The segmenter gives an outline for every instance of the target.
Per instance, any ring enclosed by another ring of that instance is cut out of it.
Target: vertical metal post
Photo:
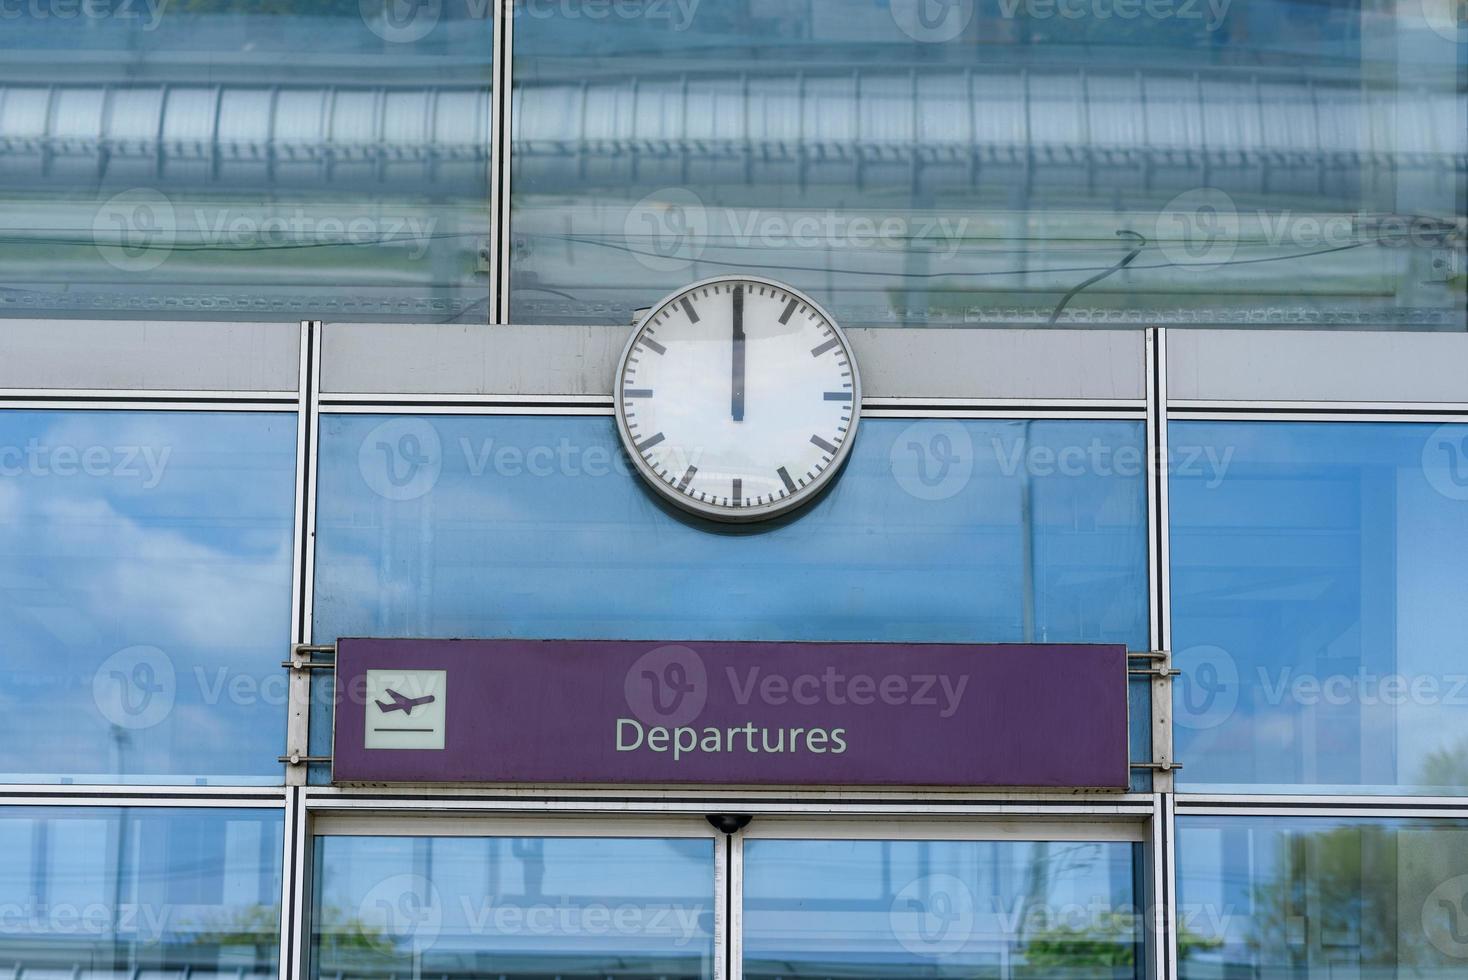
[[[494,4],[493,78],[490,167],[490,240],[492,244],[490,294],[488,321],[491,325],[510,323],[510,279],[512,252],[509,208],[511,176],[510,144],[512,136],[513,72],[513,32],[516,0],[497,0]]]
[[[1160,793],[1172,793],[1174,759],[1172,719],[1171,665],[1170,584],[1168,533],[1168,496],[1166,361],[1166,334],[1163,328],[1151,328],[1146,333],[1148,528],[1149,550],[1149,636],[1151,649],[1166,654],[1151,663],[1158,670],[1151,678],[1152,743],[1155,768],[1153,790]]]
[[[320,321],[302,321],[300,325],[300,357],[298,383],[296,478],[296,495],[293,537],[293,568],[291,646],[311,642],[314,564],[316,450],[320,346],[322,325]],[[287,714],[285,785],[305,786],[307,773],[307,763],[288,761],[309,756],[309,719],[311,696],[310,670],[295,668],[289,670]]]

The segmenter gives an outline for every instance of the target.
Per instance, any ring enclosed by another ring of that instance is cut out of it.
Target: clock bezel
[[[686,284],[662,297],[635,325],[617,361],[613,382],[614,416],[620,440],[637,473],[661,498],[694,515],[722,523],[751,524],[791,513],[811,503],[829,488],[846,463],[855,440],[860,422],[862,390],[859,369],[854,351],[845,332],[827,310],[802,291],[782,282],[765,277],[746,275],[717,275]],[[624,410],[623,379],[628,359],[643,331],[654,318],[678,298],[691,291],[719,283],[754,283],[782,290],[817,312],[831,328],[846,354],[851,373],[852,395],[851,417],[846,433],[829,466],[807,485],[781,499],[749,507],[730,507],[702,502],[681,493],[660,479],[638,452],[627,425]]]

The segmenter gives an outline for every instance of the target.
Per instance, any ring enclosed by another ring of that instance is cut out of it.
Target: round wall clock
[[[832,480],[851,450],[859,419],[861,392],[858,371],[848,340],[833,319],[813,300],[787,285],[752,277],[723,277],[699,281],[661,300],[640,322],[622,354],[614,382],[615,413],[620,437],[640,473],[661,496],[694,513],[720,521],[748,522],[780,515],[809,502]]]

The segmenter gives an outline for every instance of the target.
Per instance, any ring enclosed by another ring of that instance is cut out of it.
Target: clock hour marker
[[[848,391],[829,391],[824,393],[824,401],[852,401],[852,394]]]
[[[782,466],[778,468],[777,472],[789,493],[795,493],[797,489],[786,468]]]
[[[700,318],[691,304],[688,298],[684,297],[680,302],[691,323],[698,323]]]
[[[666,349],[663,345],[645,336],[639,339],[639,344],[643,346],[657,354],[662,355],[666,353]]]
[[[653,397],[653,389],[649,388],[624,388],[623,394],[625,398],[649,398]]]
[[[732,494],[733,506],[737,507],[742,506],[742,479],[735,477],[732,481]]]
[[[639,443],[635,444],[639,453],[644,452],[648,449],[664,441],[665,437],[664,433],[658,432]]]
[[[680,492],[685,490],[697,472],[697,466],[690,465],[678,483],[677,488]]]
[[[791,298],[779,318],[778,322],[782,325],[787,325],[789,319],[798,306],[798,300]]]
[[[812,349],[811,353],[813,357],[818,357],[838,346],[839,342],[838,338],[832,337],[831,339]]]
[[[835,454],[837,451],[837,447],[818,435],[813,435],[809,438],[811,443],[829,454]]]

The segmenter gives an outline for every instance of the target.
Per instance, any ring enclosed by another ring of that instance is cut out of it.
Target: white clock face
[[[780,284],[755,278],[721,278],[696,283],[655,306],[631,338],[618,367],[615,397],[618,428],[627,450],[644,477],[665,497],[696,513],[726,521],[755,521],[788,511],[808,501],[835,475],[851,448],[859,416],[861,384],[846,336],[822,309],[802,293]]]

